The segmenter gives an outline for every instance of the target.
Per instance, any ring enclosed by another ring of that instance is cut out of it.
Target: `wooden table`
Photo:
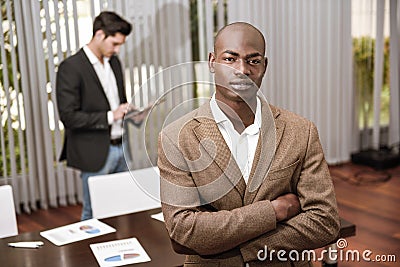
[[[183,264],[185,256],[175,253],[172,249],[169,238],[163,223],[151,218],[150,215],[160,212],[160,208],[147,211],[114,217],[100,220],[118,230],[112,233],[58,247],[39,235],[39,232],[26,233],[13,237],[0,239],[0,266],[25,267],[57,267],[61,266],[66,267],[86,267],[99,266],[88,244],[104,242],[132,237],[136,237],[149,255],[151,261],[146,263],[134,264],[134,266],[141,266],[148,267],[153,266],[158,267],[179,266]],[[45,243],[43,247],[39,249],[14,248],[8,247],[8,242],[31,241],[38,241],[41,240]],[[355,225],[345,220],[341,219],[340,238],[346,238],[355,235]]]
[[[341,225],[339,235],[340,238],[345,238],[349,237],[357,235],[356,234],[356,226],[352,223],[342,218],[340,218],[340,223]]]
[[[357,235],[356,234],[356,226],[352,223],[342,218],[340,218],[340,226],[339,237],[337,238],[346,238]],[[326,253],[323,261],[322,264],[323,267],[336,267],[339,265],[337,259],[332,260],[328,258],[327,254]],[[325,250],[331,249],[336,250],[338,249],[336,243],[334,243],[330,245],[325,247]]]
[[[184,256],[173,252],[167,232],[163,223],[151,218],[150,215],[160,212],[160,208],[147,211],[103,219],[101,221],[115,228],[116,232],[84,240],[59,247],[53,244],[46,239],[40,236],[39,232],[26,233],[13,237],[0,239],[0,266],[15,267],[57,267],[61,266],[66,267],[86,267],[99,266],[88,244],[97,243],[133,237],[137,238],[151,259],[150,262],[131,265],[148,267],[153,266],[178,266],[183,264],[184,260]],[[40,240],[44,242],[44,246],[38,249],[14,248],[8,247],[8,242],[31,241],[38,241]]]

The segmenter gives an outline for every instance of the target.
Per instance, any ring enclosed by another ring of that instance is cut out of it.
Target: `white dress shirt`
[[[109,63],[109,57],[103,57],[103,65],[100,61],[90,49],[86,44],[83,49],[94,69],[100,81],[108,101],[111,109],[112,110],[107,112],[108,125],[112,125],[111,132],[111,139],[121,138],[122,134],[122,120],[114,121],[113,110],[116,110],[120,104],[118,89],[116,81],[115,75]]]
[[[254,123],[250,125],[240,134],[235,130],[233,124],[225,114],[219,107],[215,98],[215,93],[210,102],[212,114],[224,139],[235,159],[242,173],[244,179],[247,184],[253,163],[259,137],[259,134],[261,126],[261,102],[257,96],[257,103]]]

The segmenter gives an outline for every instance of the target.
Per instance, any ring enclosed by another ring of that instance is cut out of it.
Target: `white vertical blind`
[[[398,119],[399,115],[398,90],[398,82],[393,77],[398,77],[397,63],[391,64],[398,61],[398,46],[396,43],[399,37],[396,24],[398,23],[397,6],[398,0],[352,0],[353,10],[352,19],[354,40],[359,42],[355,48],[355,52],[358,56],[354,58],[356,60],[354,76],[356,79],[355,87],[358,92],[358,96],[354,99],[360,103],[355,103],[355,110],[361,113],[356,116],[357,120],[361,119],[362,125],[361,133],[359,142],[353,142],[359,144],[357,149],[379,149],[381,145],[387,145],[391,147],[399,140]],[[363,72],[370,72],[372,82]],[[389,49],[385,45],[389,37]],[[386,56],[389,56],[389,65],[386,61]],[[389,92],[390,89],[390,103],[388,103]],[[385,131],[388,123],[389,132]],[[385,72],[389,69],[389,73]],[[353,125],[357,128],[357,124]]]
[[[11,184],[13,188],[17,212],[21,203],[24,211],[29,212],[37,208],[73,204],[81,200],[81,183],[78,171],[67,167],[58,161],[62,146],[63,127],[59,120],[56,106],[55,81],[57,68],[61,61],[76,52],[84,43],[89,41],[92,34],[91,24],[95,16],[103,9],[114,10],[133,23],[133,30],[119,56],[125,69],[125,78],[128,95],[136,106],[143,106],[156,99],[172,86],[178,85],[182,75],[188,80],[193,80],[191,71],[176,70],[168,75],[159,75],[157,80],[146,84],[147,79],[160,71],[178,63],[187,62],[192,60],[190,33],[189,0],[120,1],[116,0],[62,0],[14,1],[6,0],[6,18],[1,16],[0,54],[2,66],[12,66],[3,68],[2,92],[5,100],[2,112],[2,126],[0,130],[3,171],[0,178],[0,184]],[[156,160],[156,142],[162,119],[158,119],[159,114],[154,114],[155,118],[146,133],[149,140],[144,140],[141,129],[129,128],[130,148],[134,155],[129,163],[131,168],[145,167]],[[187,92],[177,89],[170,98],[170,107],[173,107],[173,100],[177,103],[190,96],[192,89],[189,85]],[[16,146],[21,150],[17,161]],[[82,12],[86,12],[88,17],[82,17]],[[11,46],[5,45],[6,38]],[[4,32],[3,25],[9,27]],[[15,82],[20,76],[20,83]],[[7,134],[8,143],[4,142]],[[8,77],[14,77],[13,81]]]
[[[136,107],[145,106],[155,101],[169,90],[179,85],[182,80],[189,79],[193,74],[178,68],[171,70],[171,66],[192,61],[192,56],[190,35],[189,0],[173,0],[131,1],[127,0],[120,3],[126,7],[119,12],[133,23],[133,30],[127,40],[120,57],[124,62],[128,91],[132,93],[128,97]],[[155,109],[149,120],[149,124],[137,128],[131,125],[126,125],[126,136],[129,141],[129,148],[131,156],[128,161],[128,166],[132,169],[148,167],[151,163],[155,164],[157,157],[157,141],[158,133],[161,128],[165,115],[163,111]],[[188,97],[187,91],[191,91],[189,86],[188,90],[178,88],[168,95],[165,105],[166,111],[171,109]],[[156,75],[160,71],[164,71],[163,75]]]
[[[350,19],[351,1],[342,0],[336,1],[320,1],[316,0],[300,1],[292,1],[258,0],[250,1],[228,0],[228,21],[246,21],[258,27],[265,35],[267,39],[267,55],[269,59],[269,64],[266,76],[262,86],[262,90],[272,104],[285,108],[306,117],[317,124],[328,163],[333,163],[348,161],[351,149],[352,106],[352,69],[351,44]],[[260,6],[264,7],[262,16],[258,15]]]
[[[94,17],[102,10],[114,10],[133,23],[133,31],[122,48],[119,56],[123,65],[128,99],[136,106],[144,106],[167,93],[166,102],[152,113],[149,123],[138,128],[131,125],[126,128],[126,135],[129,140],[129,166],[134,169],[149,166],[150,162],[155,163],[157,156],[157,136],[167,113],[184,100],[193,98],[193,88],[191,83],[195,78],[208,80],[209,72],[198,64],[199,73],[194,73],[190,65],[175,66],[179,63],[192,62],[190,0],[153,0],[143,1],[121,0],[53,0],[19,1],[5,0],[7,12],[1,14],[0,56],[3,67],[1,120],[0,145],[4,171],[0,175],[0,184],[12,184],[18,213],[21,204],[24,211],[29,212],[39,207],[73,204],[81,200],[81,183],[78,171],[67,167],[58,161],[63,141],[63,126],[59,121],[55,98],[55,76],[58,66],[63,59],[73,54],[92,37],[91,25]],[[339,0],[322,1],[318,0],[293,1],[289,0],[220,0],[216,1],[200,0],[196,2],[197,16],[197,29],[200,60],[207,60],[209,52],[213,50],[213,36],[226,22],[247,21],[258,27],[264,34],[267,40],[268,70],[261,89],[271,103],[293,111],[310,119],[317,124],[328,163],[336,163],[348,160],[351,151],[358,147],[358,130],[354,105],[352,74],[351,4],[355,1]],[[399,143],[399,84],[400,6],[397,0],[390,0],[390,66],[391,110],[389,130],[389,144]],[[212,93],[209,87],[199,85],[198,89],[205,88],[204,92],[197,91],[199,96],[206,96]],[[5,142],[6,134],[9,141]]]
[[[380,141],[380,118],[381,100],[381,96],[383,81],[383,59],[384,53],[383,49],[384,45],[384,15],[385,1],[376,1],[376,34],[375,39],[374,62],[374,86],[373,84],[374,92],[373,102],[374,112],[373,134],[372,143],[372,147],[375,149],[379,149]]]
[[[399,72],[400,74],[400,4],[398,0],[390,0],[390,97],[390,113],[389,136],[389,145],[398,144],[400,141],[400,77]]]
[[[8,180],[8,173],[7,169],[11,169],[11,178],[16,176],[16,158],[15,151],[11,148],[15,146],[15,142],[11,120],[9,120],[3,122],[3,118],[9,116],[11,117],[11,105],[8,104],[4,110],[1,110],[2,114],[0,122],[1,122],[0,136],[1,138],[1,150],[5,152],[7,148],[9,148],[10,153],[10,161],[7,161],[7,157],[6,153],[2,153],[3,169],[3,173],[4,179]],[[3,68],[3,80],[1,81],[2,85],[2,91],[5,95],[5,99],[6,103],[10,103],[12,96],[12,89],[9,78],[10,74],[7,67]],[[0,30],[2,34],[0,40],[0,57],[1,57],[3,66],[8,66],[10,62],[8,62],[5,46],[6,32],[1,23],[0,26]],[[10,18],[10,3],[8,0],[6,3],[6,10],[7,22]],[[9,38],[12,38],[12,26],[11,22],[7,25],[4,26],[8,28]],[[9,144],[6,148],[5,137],[6,133],[9,138]],[[13,178],[10,182],[14,187],[16,183]],[[13,60],[12,65],[12,69],[15,70],[15,63]],[[7,124],[7,129],[2,127],[4,122]],[[3,16],[4,15],[0,14],[0,20],[3,21]],[[19,194],[18,191],[14,193],[16,193],[18,198]]]
[[[58,195],[59,197],[59,201],[61,205],[66,205],[65,191],[65,181],[63,175],[63,166],[57,160],[57,158],[52,159],[56,162],[56,178],[58,187],[56,191],[55,183],[51,183],[52,187],[51,189],[52,195],[51,197],[55,202]],[[54,61],[54,54],[52,42],[52,33],[50,27],[46,27],[46,39],[48,46],[48,59],[47,66],[49,70],[53,70],[54,70],[55,66]],[[50,123],[54,124],[54,145],[56,151],[61,151],[61,137],[60,130],[58,126],[58,114],[53,107],[51,117],[55,119]],[[47,23],[50,23],[50,14],[49,3],[44,0],[43,5],[45,13],[45,19]],[[48,84],[51,88],[55,88],[55,72],[49,71],[49,84]],[[56,99],[55,90],[51,90],[51,101],[49,104],[55,103]]]
[[[354,151],[355,149],[356,142],[354,142],[355,138],[358,137],[359,130],[355,119],[356,109],[354,98],[353,80],[351,79],[340,79],[339,84],[340,88],[347,88],[340,90],[340,96],[341,100],[339,103],[339,108],[342,114],[337,118],[340,120],[342,116],[347,118],[349,121],[347,127],[342,127],[338,129],[342,138],[346,137],[350,141],[344,142],[339,142],[341,154],[340,160],[346,159],[345,154],[350,151]],[[339,12],[343,15],[339,30],[343,36],[351,36],[351,21],[352,11],[347,4],[342,4]],[[338,56],[341,56],[340,62],[348,62],[348,59],[353,57],[352,49],[354,48],[351,40],[347,40],[345,43],[343,38],[339,48]],[[347,77],[352,71],[352,65],[343,68],[342,66],[338,65],[340,72],[340,77]],[[350,92],[344,91],[349,90]]]

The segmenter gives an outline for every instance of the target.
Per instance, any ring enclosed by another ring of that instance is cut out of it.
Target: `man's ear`
[[[100,40],[104,39],[105,35],[104,31],[100,29],[98,30],[97,30],[95,34],[95,38],[98,40]]]
[[[268,57],[265,57],[265,62],[264,75],[266,71],[267,70],[268,62]]]
[[[210,52],[209,55],[208,60],[208,64],[210,72],[213,73],[215,72],[214,64],[215,62],[215,56],[214,52]]]

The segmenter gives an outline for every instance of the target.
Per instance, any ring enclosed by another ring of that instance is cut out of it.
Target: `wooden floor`
[[[17,216],[18,229],[19,233],[45,230],[79,221],[80,220],[81,210],[82,209],[81,205],[77,205],[73,206],[55,208],[51,208],[46,210],[39,210],[35,211],[30,214],[21,214]]]
[[[370,258],[374,258],[377,255],[396,255],[396,263],[342,261],[339,265],[342,267],[361,267],[365,266],[372,267],[395,266],[400,266],[400,166],[381,172],[377,172],[365,166],[359,166],[350,163],[331,167],[330,168],[334,182],[339,209],[340,216],[357,225],[357,232],[356,236],[347,239],[347,246],[343,251],[357,250],[361,253],[365,250],[371,250]],[[17,217],[19,232],[38,231],[52,228],[70,223],[76,222],[80,220],[81,205],[65,207],[55,209],[41,210],[35,212],[30,215],[22,214]],[[387,181],[388,175],[390,175],[390,179]]]
[[[381,172],[377,172],[367,167],[350,164],[338,166],[330,168],[335,187],[340,216],[356,224],[356,236],[347,239],[348,245],[344,251],[353,250],[357,250],[361,253],[366,250],[372,251],[370,258],[375,258],[376,255],[396,255],[396,263],[370,262],[343,262],[339,265],[343,267],[351,266],[355,266],[359,267],[364,266],[372,267],[389,266],[400,266],[400,166]],[[389,180],[385,182],[388,177],[387,175],[391,176]]]

